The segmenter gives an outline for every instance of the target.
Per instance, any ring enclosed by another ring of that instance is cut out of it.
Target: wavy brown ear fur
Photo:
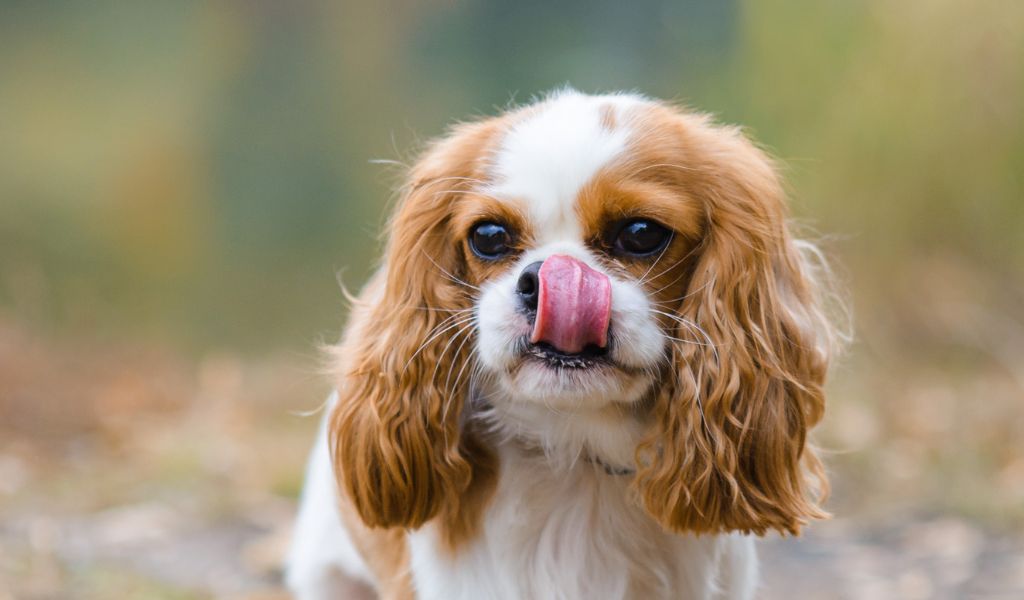
[[[450,512],[471,484],[483,450],[466,438],[458,425],[465,391],[448,371],[458,372],[467,357],[471,332],[465,313],[450,312],[471,307],[470,287],[456,280],[463,277],[462,258],[449,230],[451,207],[469,180],[478,177],[478,159],[497,125],[492,121],[457,126],[450,136],[431,147],[414,168],[392,219],[383,265],[354,304],[349,328],[341,345],[334,349],[339,368],[339,401],[330,420],[330,436],[337,479],[365,523],[372,527],[419,527],[445,507]]]
[[[641,468],[637,481],[646,509],[670,529],[700,532],[744,531],[762,534],[770,529],[796,534],[807,519],[825,516],[818,503],[828,493],[823,467],[807,443],[807,431],[822,418],[824,404],[823,388],[832,340],[831,326],[823,314],[812,269],[802,251],[803,245],[791,238],[786,226],[783,190],[771,162],[737,130],[712,126],[704,118],[688,116],[677,119],[683,148],[689,148],[690,193],[704,205],[705,221],[686,292],[677,311],[678,317],[690,323],[673,334],[694,342],[675,344],[667,384],[655,402],[653,423],[657,429],[639,450]]]

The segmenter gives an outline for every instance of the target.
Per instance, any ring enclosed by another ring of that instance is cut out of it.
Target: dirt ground
[[[301,484],[302,468],[317,419],[304,413],[316,409],[328,386],[306,358],[246,360],[214,354],[194,363],[157,350],[136,347],[98,350],[39,341],[11,330],[0,338],[0,496],[0,598],[281,598],[281,561]],[[1024,538],[1017,529],[963,512],[928,512],[902,507],[891,511],[887,502],[850,502],[858,494],[847,485],[837,485],[832,520],[816,523],[799,539],[766,538],[761,545],[764,599],[806,598],[868,600],[931,598],[1024,598]],[[833,479],[861,482],[839,461]]]
[[[280,586],[279,557],[286,541],[292,503],[270,499],[248,507],[248,513],[210,520],[191,511],[157,503],[141,503],[115,507],[90,515],[28,515],[5,521],[0,534],[0,543],[4,547],[3,582],[11,598],[113,598],[287,598]],[[776,600],[803,598],[865,600],[903,599],[1020,598],[1024,592],[1024,540],[984,532],[961,520],[942,518],[901,522],[891,527],[860,531],[849,522],[838,520],[816,526],[801,539],[768,539],[760,545],[763,579],[761,598]]]

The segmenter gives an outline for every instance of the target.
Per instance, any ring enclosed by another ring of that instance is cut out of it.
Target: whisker
[[[450,365],[443,389],[446,394],[449,394],[448,387],[455,365],[454,359]],[[473,337],[471,331],[470,334],[466,336],[454,352],[454,358],[457,359],[466,343]],[[463,362],[463,369],[468,362],[468,361]],[[450,393],[454,394],[454,388]]]
[[[449,181],[462,181],[472,183],[476,183],[482,185],[486,185],[486,182],[475,178],[462,176],[445,176],[431,179],[423,183],[439,183]]]
[[[475,319],[475,315],[464,316],[456,315],[452,315],[440,323],[431,330],[432,333],[429,336],[417,349],[410,357],[403,368],[403,372],[405,371],[420,352],[435,339],[446,332],[472,321]],[[442,326],[448,321],[454,319],[456,320],[439,331],[433,331]]]
[[[476,358],[475,354],[471,352],[469,356],[460,369],[452,385],[452,390],[451,394],[454,395],[457,389],[463,374],[470,363],[476,363]],[[469,378],[470,383],[472,380],[472,372]],[[467,341],[472,338],[472,336],[468,336]]]
[[[463,333],[472,328],[475,323],[475,317],[467,321],[460,323],[460,327],[443,348],[441,354],[437,357],[434,370],[429,381],[432,382],[436,381],[436,378],[444,357],[452,345]]]
[[[685,274],[685,272],[681,272],[679,275],[667,284],[663,286],[657,290],[651,292],[651,295],[655,295],[664,291],[677,283]],[[662,275],[661,274],[651,279],[655,280]]]
[[[692,249],[687,254],[677,261],[651,278],[652,281],[656,280],[669,272],[693,256],[700,246],[698,245]],[[683,276],[682,272],[679,276],[667,285],[656,291],[655,293],[662,291],[676,282]]]
[[[645,282],[646,278],[661,259],[665,253],[671,245],[674,239],[675,232],[672,231],[667,242],[661,251],[656,259],[649,267],[644,273],[639,280],[638,284],[642,284]]]
[[[477,291],[481,291],[480,288],[462,280],[452,274],[439,265],[425,250],[421,249],[422,253],[430,260],[432,264],[444,274],[452,281],[466,286]]]
[[[470,332],[455,352],[455,356],[457,357],[462,348],[468,340],[472,338],[473,323],[471,322],[456,333],[445,347],[442,353],[439,357],[430,381],[432,382],[436,380],[438,370],[443,358],[451,344],[465,333]],[[442,410],[442,422],[446,422],[448,413],[450,409],[451,404],[454,399],[454,392],[450,394],[447,391],[447,380],[444,388],[444,392]],[[450,377],[455,364],[453,361],[449,369],[448,377]]]
[[[448,309],[431,307],[421,306],[417,306],[413,309],[420,310],[437,312],[460,313],[466,313],[471,312],[476,309],[472,307],[460,309]]]
[[[708,346],[708,344],[704,343],[694,340],[679,338],[662,333],[658,334],[665,339],[682,343],[700,346]]]
[[[649,309],[650,311],[664,316],[686,327],[692,331],[700,333],[704,338],[707,343],[702,343],[695,340],[688,342],[697,345],[703,345],[711,348],[715,357],[716,363],[720,363],[720,359],[718,353],[717,348],[709,335],[697,324],[683,317],[655,309]]]
[[[402,167],[408,169],[408,165],[400,161],[392,159],[372,159],[368,160],[368,164],[397,166]]]
[[[445,194],[464,195],[473,194],[492,200],[501,202],[501,199],[495,196],[489,194],[477,188],[467,189],[463,190],[453,189],[440,190],[435,193],[435,197]]]
[[[451,392],[446,394],[446,401],[442,413],[442,421],[446,420],[450,405],[455,396],[458,389],[458,385],[466,368],[471,363],[476,363],[476,357],[471,355],[463,364],[458,373],[454,382],[453,383]],[[470,384],[472,384],[472,375],[470,375]],[[469,335],[466,339],[469,340],[473,336]],[[458,349],[455,354],[458,355]]]
[[[713,280],[709,280],[699,287],[692,291],[682,296],[668,300],[656,302],[652,302],[652,304],[659,305],[671,305],[694,295],[707,287],[713,282]],[[657,293],[664,290],[659,290],[652,293],[652,295]]]

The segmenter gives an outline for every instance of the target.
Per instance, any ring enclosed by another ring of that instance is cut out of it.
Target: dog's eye
[[[469,238],[469,242],[472,249],[479,257],[489,260],[495,260],[510,252],[511,236],[508,230],[502,225],[491,222],[486,222],[475,225]]]
[[[616,234],[613,244],[615,252],[622,255],[641,256],[650,255],[663,249],[671,236],[671,232],[665,227],[653,221],[641,219],[626,222]]]

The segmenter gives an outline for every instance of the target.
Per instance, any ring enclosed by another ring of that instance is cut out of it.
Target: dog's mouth
[[[588,369],[611,364],[607,347],[600,347],[593,345],[588,345],[578,353],[565,353],[544,342],[527,344],[523,353],[528,360],[540,362],[546,366],[554,369],[579,370]]]

